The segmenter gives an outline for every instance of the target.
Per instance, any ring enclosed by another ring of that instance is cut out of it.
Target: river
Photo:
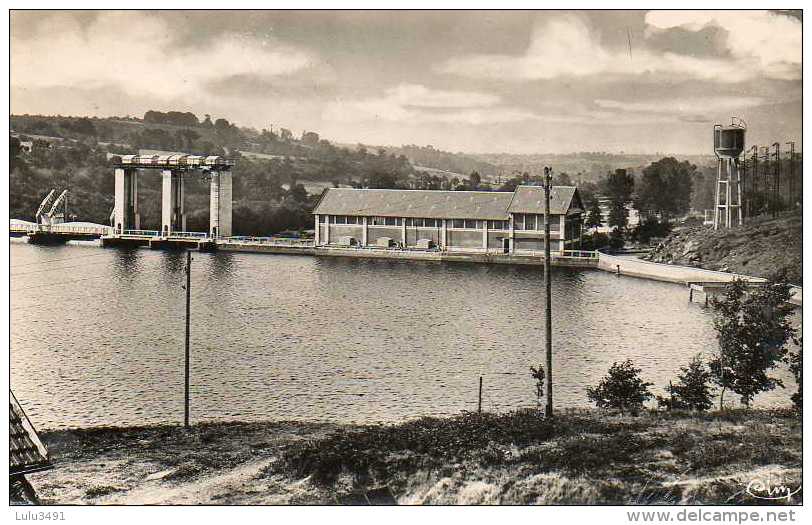
[[[535,404],[535,388],[528,369],[544,360],[544,286],[541,268],[253,254],[193,253],[191,305],[191,412],[192,422],[232,420],[329,420],[345,422],[391,422],[424,415],[447,415],[476,409],[479,376],[483,376],[483,405],[485,410],[502,411]],[[11,386],[37,428],[151,424],[183,421],[184,252],[103,249],[90,244],[44,247],[11,241]],[[554,399],[557,407],[587,407],[586,387],[594,385],[614,361],[632,358],[658,394],[695,353],[711,354],[716,346],[710,311],[688,301],[688,291],[683,286],[612,275],[601,271],[555,268],[553,274]],[[759,406],[788,405],[794,384],[785,369],[779,372],[788,387],[756,397]]]

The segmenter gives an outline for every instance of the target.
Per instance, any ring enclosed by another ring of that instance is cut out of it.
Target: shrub
[[[790,318],[794,307],[787,302],[790,296],[790,288],[782,276],[777,276],[755,290],[749,290],[743,281],[735,280],[727,285],[722,299],[711,299],[714,312],[714,323],[719,344],[719,354],[708,363],[715,380],[721,387],[720,405],[722,409],[725,390],[729,388],[740,396],[741,403],[748,407],[758,393],[772,390],[777,386],[784,386],[780,379],[768,375],[787,355],[786,343],[795,336],[796,329],[791,326]]]
[[[677,375],[678,383],[667,385],[666,390],[670,395],[670,399],[663,399],[658,397],[658,404],[666,406],[670,409],[683,409],[701,411],[705,411],[711,408],[713,394],[712,375],[705,365],[700,355],[696,355],[686,367],[681,367],[681,374]]]
[[[544,391],[545,383],[545,373],[543,365],[539,364],[538,368],[530,367],[531,376],[536,382],[536,391],[537,409],[540,410],[544,396],[545,390]]]
[[[610,368],[607,375],[598,384],[595,388],[587,387],[587,397],[600,408],[616,408],[622,411],[627,410],[636,411],[640,409],[645,401],[653,397],[652,393],[647,389],[654,383],[644,382],[639,376],[641,369],[635,368],[631,359],[619,364],[615,362]]]
[[[802,359],[802,338],[797,340],[798,347],[797,351],[789,353],[787,360],[790,372],[792,373],[796,382],[798,390],[790,397],[798,410],[802,410],[802,374],[803,370]]]

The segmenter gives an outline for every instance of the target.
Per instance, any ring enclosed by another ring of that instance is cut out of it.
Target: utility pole
[[[545,417],[550,419],[553,415],[552,384],[553,377],[552,370],[552,335],[551,298],[551,277],[550,244],[550,195],[552,180],[552,168],[544,167],[544,189],[545,197],[544,220],[545,233],[544,242],[544,271],[546,303],[545,314],[546,365],[547,371]]]
[[[192,260],[190,249],[187,253],[186,276],[186,284],[185,288],[186,294],[186,311],[185,334],[185,375],[184,420],[184,427],[189,428],[190,424],[189,420],[190,406],[190,299],[191,277],[191,264]]]
[[[791,208],[794,209],[795,205],[795,201],[794,197],[795,191],[795,180],[794,182],[795,172],[794,162],[795,154],[795,141],[791,141],[786,144],[790,146],[789,181],[789,203]]]
[[[777,142],[772,145],[775,149],[774,156],[774,170],[773,181],[774,185],[773,190],[773,217],[777,217],[781,207],[780,194],[780,175],[781,169],[780,164],[781,160],[780,155],[780,143]]]

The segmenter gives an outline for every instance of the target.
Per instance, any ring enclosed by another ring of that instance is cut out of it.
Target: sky
[[[748,123],[747,145],[801,140],[801,20],[797,14],[760,11],[129,11],[11,11],[11,113],[105,116],[142,116],[146,110],[178,110],[223,117],[241,126],[317,132],[331,141],[375,145],[427,144],[445,150],[479,153],[563,153],[583,151],[712,154],[712,125],[738,115]]]

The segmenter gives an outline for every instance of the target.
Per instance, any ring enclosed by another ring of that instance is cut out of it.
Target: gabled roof
[[[527,186],[523,185],[516,188],[513,198],[508,209],[509,213],[544,213],[544,191],[542,186]],[[565,214],[574,203],[578,209],[583,207],[578,196],[577,189],[573,186],[555,186],[551,189],[550,196],[550,213],[560,215]],[[572,202],[575,197],[576,202]]]
[[[13,394],[10,390],[10,402],[9,413],[10,417],[9,432],[10,475],[21,474],[43,470],[51,467],[47,450]]]
[[[381,216],[421,218],[439,218],[443,219],[466,218],[497,220],[507,219],[506,211],[513,194],[505,192],[418,190],[328,188],[312,213],[334,215]]]
[[[422,218],[506,220],[509,213],[529,213],[542,214],[544,210],[544,192],[541,186],[518,186],[514,192],[412,190],[331,188],[325,190],[314,210],[313,214],[364,216],[381,216]],[[581,207],[576,187],[554,186],[551,192],[551,214],[565,214],[573,203]]]

